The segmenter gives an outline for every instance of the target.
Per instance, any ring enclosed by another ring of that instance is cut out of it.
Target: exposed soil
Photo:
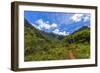
[[[69,59],[76,59],[75,54],[71,51],[69,51]]]

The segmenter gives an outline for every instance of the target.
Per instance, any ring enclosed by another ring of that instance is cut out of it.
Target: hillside
[[[72,34],[68,36],[61,36],[51,33],[47,33],[43,31],[41,31],[37,29],[33,26],[25,19],[24,28],[24,40],[25,38],[24,42],[25,46],[24,45],[25,51],[25,55],[24,60],[27,61],[33,61],[48,60],[57,60],[68,59],[72,59],[71,56],[72,54],[73,58],[78,59],[80,59],[89,58],[90,54],[90,28],[85,27],[81,28],[80,29],[76,31]]]
[[[30,24],[29,24],[27,20],[25,20],[24,31],[25,38],[24,36],[25,40],[25,55],[28,55],[35,52],[40,49],[41,49],[41,46],[43,46],[43,44],[48,43],[46,44],[50,44],[51,41],[50,41],[43,36],[40,32],[40,31],[35,28]],[[39,44],[40,46],[40,47],[38,46]]]
[[[85,26],[83,26],[83,27],[76,31],[70,35],[64,38],[64,40],[69,42],[70,43],[77,42],[78,43],[82,43],[86,42],[90,43],[90,28],[89,28]]]
[[[70,50],[76,54],[78,55],[76,56],[78,59],[89,58],[90,56],[90,28],[89,28],[85,26],[86,27],[83,27],[76,31],[70,35],[65,37],[63,40],[63,42],[67,42],[69,45],[69,50]]]

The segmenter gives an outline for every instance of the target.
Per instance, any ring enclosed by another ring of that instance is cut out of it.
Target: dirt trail
[[[69,59],[75,59],[76,58],[73,52],[71,51],[69,51]]]

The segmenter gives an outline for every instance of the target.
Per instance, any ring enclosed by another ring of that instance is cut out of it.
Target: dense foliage
[[[82,59],[89,58],[90,56],[90,28],[86,27],[82,28],[78,31],[75,32],[68,36],[64,36],[66,37],[62,36],[56,35],[52,33],[47,33],[39,30],[34,27],[30,24],[29,24],[27,20],[25,20],[24,31],[24,42],[25,46],[23,47],[25,48],[24,52],[25,58],[24,56],[25,61],[34,61],[49,60],[58,60],[71,59],[69,55],[69,51],[71,51],[74,55],[76,59]]]

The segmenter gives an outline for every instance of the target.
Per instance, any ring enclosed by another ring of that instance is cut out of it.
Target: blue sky
[[[88,13],[69,13],[65,12],[67,13],[63,12],[46,12],[32,11],[24,11],[24,15],[25,19],[27,19],[29,23],[35,27],[36,28],[43,31],[50,33],[58,34],[59,35],[63,35],[65,36],[70,34],[84,26],[86,26],[90,27],[90,19],[91,15]]]

